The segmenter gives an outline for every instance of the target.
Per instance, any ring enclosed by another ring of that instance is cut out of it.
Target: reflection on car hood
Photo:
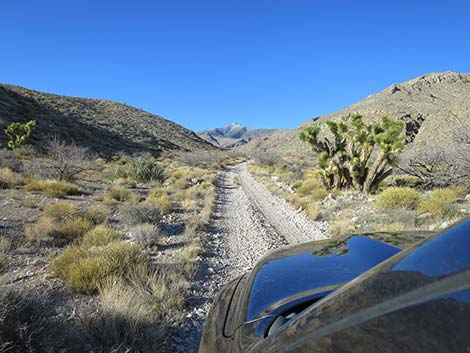
[[[286,298],[291,297],[323,287],[335,285],[349,281],[402,250],[401,249],[376,240],[361,236],[354,236],[347,241],[347,252],[341,255],[334,253],[324,256],[313,255],[313,243],[306,243],[275,252],[260,262],[253,271],[251,278],[252,283],[247,308],[247,319],[252,320],[264,313],[270,307]]]

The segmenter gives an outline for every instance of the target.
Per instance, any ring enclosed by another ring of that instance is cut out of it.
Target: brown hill
[[[386,89],[344,109],[306,122],[300,127],[293,130],[277,132],[270,136],[261,140],[257,140],[239,148],[246,153],[255,154],[259,151],[291,156],[311,156],[309,145],[299,142],[298,133],[304,125],[320,123],[328,119],[338,119],[346,116],[352,112],[361,112],[366,119],[376,119],[385,114],[391,117],[405,122],[408,143],[405,152],[411,156],[419,153],[426,149],[438,147],[445,152],[452,153],[456,146],[454,139],[464,125],[468,130],[470,122],[470,74],[462,74],[454,72],[446,72],[442,73],[431,73],[400,84],[394,84]]]
[[[147,151],[154,153],[167,150],[213,150],[215,147],[197,136],[194,132],[163,118],[133,107],[107,100],[70,97],[40,92],[6,84],[0,84],[0,127],[2,131],[10,122],[17,121],[23,122],[33,119],[37,122],[31,141],[33,145],[38,146],[49,136],[56,135],[68,141],[74,141],[91,149],[103,155],[111,155],[118,151],[133,152]],[[6,146],[4,133],[0,133],[0,146]]]

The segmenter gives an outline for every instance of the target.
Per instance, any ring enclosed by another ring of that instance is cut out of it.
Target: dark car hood
[[[316,241],[286,248],[271,254],[258,263],[249,279],[249,294],[246,304],[246,320],[252,320],[273,312],[291,302],[299,302],[306,298],[313,299],[326,295],[340,284],[347,282],[399,252],[400,248],[363,236],[353,236],[346,241],[346,246],[339,254],[335,252],[324,255],[314,255]]]

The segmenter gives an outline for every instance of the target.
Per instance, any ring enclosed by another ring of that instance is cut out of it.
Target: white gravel
[[[230,168],[222,172],[218,180],[216,207],[212,223],[208,233],[201,235],[205,249],[209,255],[200,261],[201,268],[196,278],[192,291],[193,300],[185,322],[181,327],[175,328],[174,345],[176,352],[197,352],[204,321],[210,308],[212,302],[221,286],[253,267],[258,260],[272,250],[290,244],[326,238],[327,222],[313,222],[308,220],[303,212],[293,209],[291,205],[281,198],[273,195],[268,191],[248,173],[245,163]]]

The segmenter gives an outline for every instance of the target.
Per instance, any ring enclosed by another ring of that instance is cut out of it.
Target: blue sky
[[[114,1],[15,0],[2,2],[0,17],[1,34],[0,55],[0,81],[44,91],[68,95],[109,99],[129,104],[162,116],[195,130],[222,126],[232,121],[255,127],[295,127],[307,119],[345,107],[396,82],[400,82],[432,71],[449,71],[470,72],[470,1],[401,0],[385,1],[218,0]]]

